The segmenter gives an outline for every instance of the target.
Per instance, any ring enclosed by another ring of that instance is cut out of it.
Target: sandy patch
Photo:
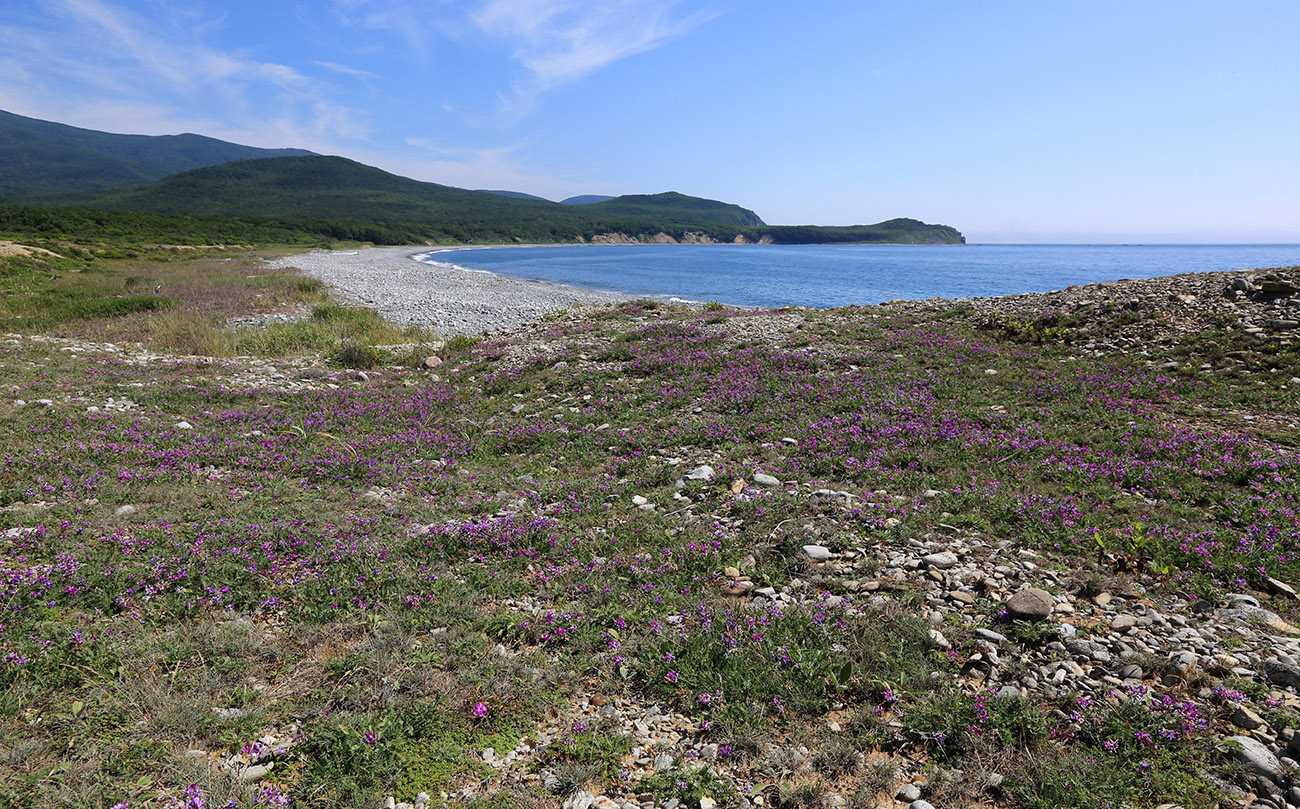
[[[19,244],[11,241],[4,240],[0,240],[0,256],[17,256],[30,257],[40,255],[49,256],[59,258],[59,254],[53,252],[43,248]]]
[[[167,244],[159,244],[154,246],[161,249],[182,250],[231,249],[252,249],[253,245],[229,244],[187,245]]]

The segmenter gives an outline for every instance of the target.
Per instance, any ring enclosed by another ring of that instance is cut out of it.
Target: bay
[[[464,249],[431,253],[422,259],[524,279],[663,298],[718,302],[748,307],[868,305],[894,299],[978,297],[1058,290],[1072,285],[1198,272],[1300,265],[1300,245],[646,245],[586,246],[570,245]]]

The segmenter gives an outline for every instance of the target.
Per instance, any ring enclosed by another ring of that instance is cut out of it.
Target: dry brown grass
[[[420,343],[432,336],[423,329],[392,325],[373,311],[332,303],[322,283],[291,268],[268,268],[261,263],[264,253],[241,252],[173,261],[116,260],[99,262],[89,271],[54,267],[29,274],[0,309],[0,315],[14,330],[33,330],[56,336],[115,343],[140,343],[165,354],[222,357],[238,355],[281,357],[315,352],[335,356],[342,347]],[[230,319],[273,314],[292,314],[288,321],[273,320],[255,328],[231,328]]]
[[[116,318],[68,322],[53,330],[57,335],[113,342],[153,342],[157,337],[169,348],[190,344],[199,346],[216,338],[201,333],[213,327],[223,328],[227,319],[294,310],[329,301],[321,283],[292,269],[266,268],[251,253],[234,256],[210,257],[178,262],[114,262],[108,271],[96,279],[104,294],[138,295],[156,293],[175,302],[165,313],[142,312]],[[220,355],[217,350],[186,352]]]

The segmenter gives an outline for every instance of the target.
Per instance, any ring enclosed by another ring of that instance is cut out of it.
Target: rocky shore
[[[1289,343],[1300,334],[1300,268],[1194,273],[1073,286],[1063,290],[996,297],[980,297],[950,300],[891,301],[883,305],[893,312],[928,313],[962,307],[977,322],[1001,318],[1048,328],[1064,324],[1077,327],[1074,342],[1086,349],[1139,353],[1173,345],[1180,339],[1219,325],[1234,329],[1256,340]]]
[[[1095,283],[1040,293],[955,299],[895,300],[880,305],[890,312],[925,314],[962,307],[973,320],[1012,319],[1022,324],[1079,325],[1076,336],[1095,332],[1096,340],[1075,340],[1086,350],[1128,352],[1173,345],[1177,340],[1213,325],[1227,325],[1255,339],[1290,343],[1300,332],[1300,268],[1196,273]],[[267,262],[271,267],[293,267],[332,286],[341,298],[372,307],[396,322],[432,326],[448,336],[510,330],[529,324],[545,314],[576,305],[615,303],[635,296],[517,279],[415,259],[431,252],[398,247],[350,251],[316,251]]]

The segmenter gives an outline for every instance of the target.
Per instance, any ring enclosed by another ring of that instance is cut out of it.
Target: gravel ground
[[[294,267],[329,284],[340,296],[373,308],[392,321],[432,327],[443,337],[459,334],[474,335],[493,330],[516,328],[554,311],[581,304],[606,304],[628,299],[628,296],[506,277],[418,261],[412,257],[436,252],[427,248],[398,247],[365,249],[357,251],[316,251],[267,262],[271,267]]]

